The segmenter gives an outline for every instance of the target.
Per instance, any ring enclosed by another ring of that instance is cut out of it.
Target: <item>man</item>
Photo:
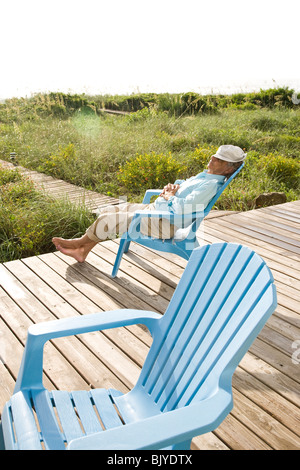
[[[133,204],[129,203],[106,207],[100,211],[100,215],[81,238],[67,240],[62,238],[54,237],[52,241],[58,250],[67,255],[72,257],[79,262],[83,262],[94,246],[99,242],[123,233],[128,229],[135,211],[139,210],[154,211],[152,210],[165,211],[173,214],[184,215],[181,227],[187,227],[191,222],[191,215],[198,207],[205,208],[225,181],[242,163],[246,155],[240,147],[229,145],[223,145],[217,150],[216,154],[211,157],[206,170],[186,180],[178,180],[173,184],[166,185],[161,193],[153,204]],[[170,224],[167,218],[152,218],[144,217],[141,223],[141,232],[156,238],[172,238],[178,227]]]

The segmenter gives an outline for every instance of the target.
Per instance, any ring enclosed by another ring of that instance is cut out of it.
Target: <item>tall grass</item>
[[[283,191],[289,201],[300,198],[300,106],[290,106],[288,101],[289,93],[278,94],[278,90],[246,98],[243,94],[230,97],[206,97],[205,106],[199,97],[171,95],[128,97],[116,100],[119,108],[122,100],[134,108],[135,112],[122,116],[104,114],[99,109],[104,106],[108,107],[110,97],[91,98],[58,94],[42,95],[29,99],[11,100],[0,106],[0,159],[9,160],[10,152],[16,152],[18,163],[23,166],[43,172],[95,191],[117,197],[126,194],[129,201],[141,201],[148,183],[160,187],[165,184],[167,176],[186,178],[203,170],[219,145],[226,144],[238,145],[248,153],[245,168],[222,195],[216,205],[217,209],[247,210],[255,207],[255,198],[263,192]],[[0,170],[0,262],[55,250],[50,238],[58,234],[66,238],[80,236],[95,218],[83,207],[75,207],[66,200],[57,201],[35,190],[31,182],[23,179],[17,171],[9,172]]]
[[[16,171],[0,169],[0,262],[3,262],[53,251],[55,248],[51,241],[52,237],[58,234],[67,238],[81,236],[94,219],[93,215],[83,206],[75,206],[66,199],[54,200],[47,195],[35,189],[33,183]]]
[[[228,199],[229,190],[219,202],[223,208],[247,209],[253,207],[254,198],[264,191],[283,191],[287,194],[288,200],[299,199],[299,185],[297,181],[300,155],[300,107],[275,106],[275,101],[280,104],[278,94],[266,93],[259,96],[271,105],[265,108],[253,105],[252,109],[245,109],[245,96],[232,96],[230,106],[225,107],[220,105],[225,98],[218,97],[218,105],[213,113],[198,112],[191,115],[184,114],[180,117],[157,110],[157,106],[145,106],[136,112],[123,116],[113,116],[96,112],[101,102],[92,104],[86,99],[81,101],[77,95],[68,107],[61,96],[55,101],[53,97],[39,101],[39,108],[26,100],[7,103],[0,111],[0,158],[9,159],[10,152],[16,151],[19,163],[26,167],[51,174],[62,179],[99,192],[114,196],[126,195],[129,200],[141,200],[143,190],[142,183],[140,194],[123,185],[117,175],[126,162],[147,155],[170,155],[187,169],[185,177],[203,169],[208,162],[202,159],[197,162],[197,149],[204,149],[230,143],[242,147],[248,154],[245,171],[234,182],[230,189],[236,193]],[[287,183],[274,170],[274,175],[265,172],[260,162],[266,162],[265,157],[274,159],[275,155],[280,160],[284,157],[294,168],[295,176],[293,184]],[[167,99],[167,96],[159,96],[160,100]],[[210,97],[211,106],[216,98]],[[178,97],[172,96],[175,104]],[[64,113],[59,113],[62,106]]]

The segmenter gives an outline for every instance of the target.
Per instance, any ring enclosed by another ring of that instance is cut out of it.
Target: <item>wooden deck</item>
[[[278,307],[240,364],[233,377],[234,409],[215,431],[195,438],[192,445],[193,450],[216,449],[222,450],[231,449],[272,449],[283,450],[300,449],[300,280],[300,201],[266,208],[234,214],[214,212],[207,218],[201,231],[202,243],[229,241],[241,243],[255,249],[266,261],[273,272],[278,292]],[[13,390],[23,351],[27,329],[33,323],[117,308],[138,308],[164,313],[187,262],[178,257],[151,251],[133,243],[128,254],[123,257],[118,277],[113,280],[110,276],[118,246],[117,240],[103,242],[97,245],[84,263],[80,264],[58,252],[0,264],[0,411]],[[57,340],[47,344],[45,350],[45,385],[52,388],[65,389],[88,389],[92,387],[112,387],[126,392],[134,385],[151,342],[149,334],[139,326],[123,328]]]

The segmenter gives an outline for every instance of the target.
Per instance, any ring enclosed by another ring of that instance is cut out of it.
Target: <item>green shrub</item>
[[[228,104],[228,108],[232,109],[243,110],[254,110],[258,109],[258,105],[254,105],[256,104],[249,102],[245,102],[241,104]]]
[[[18,181],[22,179],[22,177],[18,170],[12,170],[8,169],[0,168],[0,186],[2,186],[8,184],[8,183]]]
[[[216,111],[216,107],[213,106],[209,104],[207,98],[195,93],[189,92],[190,93],[186,93],[181,96],[181,100],[183,105],[182,108],[182,114],[188,114],[193,115],[199,113],[212,113]]]
[[[288,188],[292,188],[294,185],[299,187],[300,175],[300,162],[293,158],[289,158],[284,156],[274,154],[270,154],[262,157],[259,161],[259,167],[264,170],[269,177],[273,179],[276,179],[282,183]]]
[[[140,93],[142,94],[124,95],[118,95],[112,96],[108,95],[100,97],[99,96],[93,97],[94,102],[95,101],[97,108],[103,108],[111,110],[115,110],[129,112],[135,112],[149,106],[155,102],[157,98],[157,95],[153,93]]]
[[[120,183],[124,185],[129,190],[134,193],[140,193],[147,189],[156,188],[160,188],[164,186],[169,182],[173,182],[185,171],[185,167],[183,166],[169,154],[170,155],[156,154],[154,152],[150,154],[137,155],[137,156],[129,160],[121,167],[117,176]]]
[[[131,113],[127,116],[125,116],[125,119],[129,122],[134,122],[146,120],[158,114],[157,113],[153,108],[146,107]]]
[[[162,93],[164,94],[159,94],[157,97],[157,102],[158,110],[162,112],[166,112],[171,116],[179,116],[181,115],[183,110],[182,105],[181,95],[180,94],[176,94]]]
[[[192,153],[188,154],[184,161],[184,164],[186,169],[184,177],[187,178],[193,175],[195,175],[202,171],[206,168],[211,156],[216,153],[218,146],[206,146],[199,144],[196,148]]]
[[[75,149],[74,145],[70,143],[70,144],[63,148],[60,148],[58,154],[51,155],[40,164],[37,169],[38,171],[53,175],[53,176],[58,177],[67,170],[67,174],[70,168],[70,167],[74,167],[74,164],[76,160],[76,156]]]
[[[264,90],[261,89],[260,92],[249,93],[245,96],[247,96],[247,100],[262,107],[267,107],[271,108],[276,107],[293,107],[292,98],[293,91],[286,87],[277,88],[272,88]]]

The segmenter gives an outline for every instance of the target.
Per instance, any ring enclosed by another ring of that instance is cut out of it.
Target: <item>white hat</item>
[[[233,163],[242,161],[246,158],[247,154],[244,153],[244,152],[240,147],[232,145],[223,145],[218,148],[218,149],[215,155],[212,156],[216,156],[215,157],[228,162],[233,162]]]

